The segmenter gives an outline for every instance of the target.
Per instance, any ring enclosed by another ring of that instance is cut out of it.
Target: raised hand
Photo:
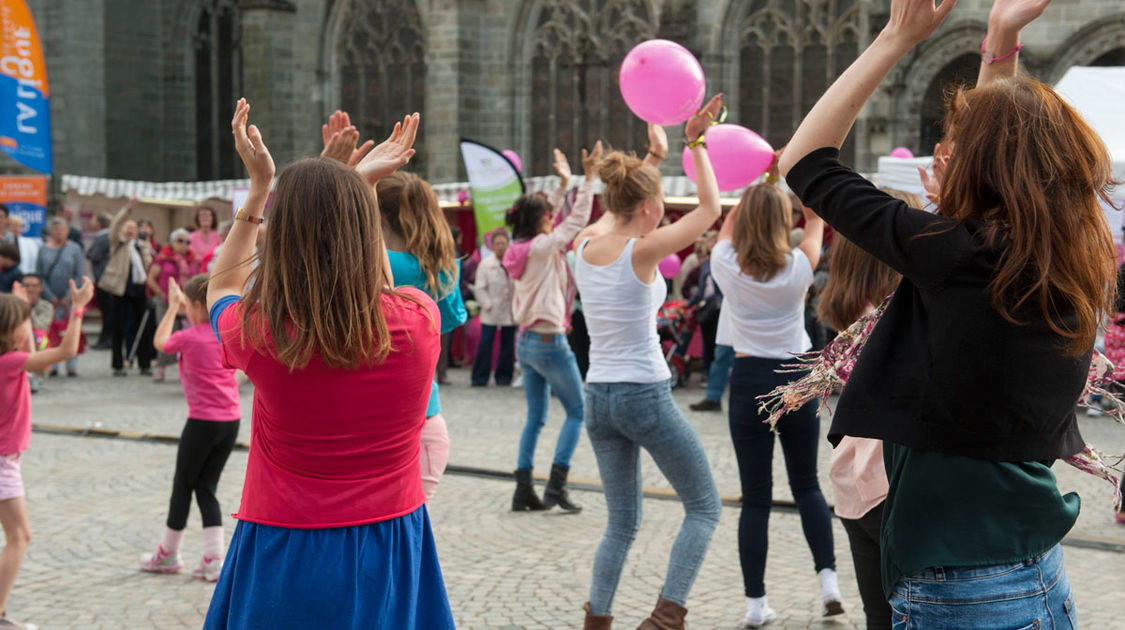
[[[11,290],[11,294],[25,302],[29,302],[29,299],[26,290],[23,286],[19,281],[15,281],[12,286]]]
[[[81,287],[77,287],[73,279],[69,279],[70,293],[73,307],[76,309],[83,309],[92,299],[94,295],[94,284],[87,275],[82,277],[83,282]]]
[[[603,154],[603,147],[602,143],[599,139],[595,144],[593,150],[589,152],[583,148],[581,152],[581,159],[585,178],[587,182],[595,180],[597,168]]]
[[[647,124],[649,144],[648,143],[647,152],[662,160],[666,159],[668,152],[668,141],[666,131],[662,126],[651,123]]]
[[[1051,0],[995,0],[989,16],[989,24],[1011,31],[1018,31],[1032,22],[1043,14]]]
[[[389,138],[382,143],[376,146],[356,164],[357,171],[366,178],[372,186],[381,178],[389,175],[408,163],[415,153],[413,146],[416,138],[420,118],[419,114],[415,113],[405,117],[402,122],[397,122]]]
[[[345,112],[338,110],[330,118],[328,124],[322,125],[322,137],[324,145],[321,156],[336,160],[353,167],[374,147],[374,140],[368,140],[357,148],[356,144],[359,138],[359,132],[350,122],[350,116]]]
[[[919,172],[926,195],[927,199],[934,204],[937,205],[940,195],[941,185],[950,157],[948,153],[941,150],[941,145],[939,142],[934,149],[934,157],[932,165],[933,176],[923,167],[918,167]]]
[[[273,159],[263,141],[261,134],[256,125],[250,125],[247,130],[248,113],[250,109],[249,103],[243,98],[238,101],[232,121],[232,129],[235,141],[235,147],[250,177],[252,187],[264,187],[268,189],[276,170]]]
[[[188,306],[188,300],[182,289],[174,278],[170,278],[168,285],[168,304],[170,308],[179,310]]]
[[[698,112],[691,117],[687,122],[685,126],[685,137],[688,142],[693,142],[703,135],[716,119],[722,108],[722,93],[715,96]]]
[[[911,47],[927,39],[939,27],[956,5],[958,0],[942,0],[940,6],[935,6],[937,0],[891,0],[890,17],[887,24],[884,28],[884,32],[893,35]]]
[[[561,180],[560,186],[565,188],[572,176],[572,172],[568,162],[567,156],[560,149],[556,148],[553,151],[553,166],[557,174]]]

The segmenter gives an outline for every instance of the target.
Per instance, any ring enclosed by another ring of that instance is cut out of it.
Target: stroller
[[[688,305],[686,301],[670,301],[663,305],[657,315],[657,328],[661,343],[671,375],[672,388],[677,388],[685,384],[690,379],[690,366],[687,352],[694,333],[699,325],[696,319],[697,305]]]

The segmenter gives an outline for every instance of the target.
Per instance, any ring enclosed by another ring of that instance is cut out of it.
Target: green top
[[[890,486],[885,503],[881,535],[883,588],[888,599],[897,582],[903,577],[916,575],[928,568],[982,566],[1020,562],[1044,553],[1058,543],[1074,524],[1081,507],[1077,493],[1060,494],[1048,462],[996,462],[910,448],[884,441],[884,459]]]

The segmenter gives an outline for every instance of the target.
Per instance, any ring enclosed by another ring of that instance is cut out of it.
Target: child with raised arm
[[[28,372],[42,371],[51,365],[65,361],[77,355],[83,315],[94,293],[94,284],[84,277],[82,287],[76,287],[73,280],[69,281],[71,305],[66,331],[59,346],[36,352],[33,346],[33,334],[30,321],[31,309],[24,289],[18,282],[14,284],[12,293],[0,295],[0,522],[5,532],[5,546],[0,555],[0,612],[0,629],[23,629],[25,625],[6,618],[6,604],[30,541],[30,531],[20,468],[21,453],[28,448],[31,434],[31,411]]]
[[[199,505],[203,523],[203,555],[192,576],[211,582],[217,581],[221,571],[224,542],[221,507],[215,495],[218,481],[238,435],[241,414],[235,370],[223,366],[219,341],[210,328],[206,304],[208,278],[205,273],[191,277],[182,290],[173,278],[168,281],[168,308],[155,333],[154,344],[157,350],[172,355],[177,354],[180,378],[188,404],[188,417],[178,447],[175,472],[165,532],[155,552],[141,556],[141,570],[156,573],[177,573],[183,566],[179,550],[189,513],[193,492]],[[186,313],[192,327],[172,333],[176,319],[181,310]]]

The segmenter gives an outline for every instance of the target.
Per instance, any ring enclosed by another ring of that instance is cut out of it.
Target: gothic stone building
[[[601,137],[618,147],[643,147],[644,126],[631,116],[619,94],[615,75],[623,55],[636,43],[656,36],[675,40],[689,47],[703,63],[711,92],[724,92],[732,121],[751,127],[779,147],[832,79],[837,76],[884,25],[890,0],[29,0],[45,46],[51,90],[56,173],[158,181],[219,179],[242,176],[228,125],[235,99],[244,94],[279,164],[319,152],[321,122],[336,108],[346,109],[366,136],[381,138],[404,112],[424,114],[415,169],[437,183],[463,178],[457,142],[463,136],[520,152],[529,175],[548,174],[550,149],[556,145],[571,153]],[[963,0],[947,24],[896,68],[864,113],[844,153],[860,169],[872,169],[877,156],[900,144],[927,153],[938,137],[944,86],[975,75],[990,0]],[[1028,72],[1044,81],[1056,81],[1071,65],[1125,65],[1125,5],[1119,0],[1055,0],[1044,19],[1025,32],[1023,61]],[[5,156],[0,171],[19,171]],[[664,167],[676,175],[678,159]]]

